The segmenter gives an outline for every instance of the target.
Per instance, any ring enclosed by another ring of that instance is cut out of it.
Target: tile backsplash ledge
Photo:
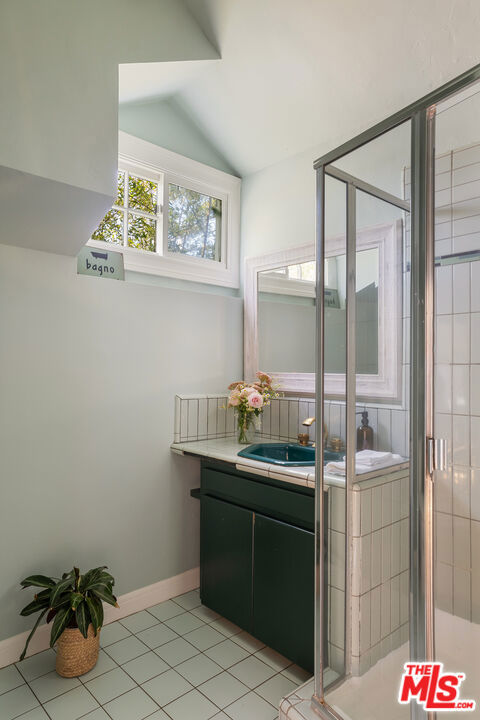
[[[236,435],[236,417],[232,408],[226,409],[228,394],[213,394],[201,395],[175,395],[175,419],[174,442],[214,439]],[[263,437],[285,441],[297,441],[297,435],[301,432],[309,432],[312,442],[315,437],[315,425],[307,428],[301,424],[306,418],[315,416],[315,401],[303,398],[283,398],[272,401],[270,406],[264,409],[261,420],[261,433]],[[374,431],[374,449],[398,453],[404,457],[408,457],[408,428],[406,411],[380,407],[368,407],[369,423]],[[345,403],[329,401],[325,403],[325,420],[329,436],[341,436],[345,441]],[[365,408],[365,404],[359,404],[356,411],[360,412]]]

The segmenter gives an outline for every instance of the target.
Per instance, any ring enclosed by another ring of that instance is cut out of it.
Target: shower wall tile
[[[471,517],[470,499],[471,495],[470,481],[471,471],[470,467],[455,466],[453,469],[453,484],[452,488],[453,506],[453,514],[460,517],[467,518]]]
[[[372,481],[358,482],[353,489],[352,508],[360,514],[359,520],[353,523],[351,588],[352,592],[352,673],[359,675],[365,672],[393,649],[407,640],[408,633],[409,565],[408,471],[400,471]]]

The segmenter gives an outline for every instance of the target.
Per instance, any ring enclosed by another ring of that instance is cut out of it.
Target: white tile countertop
[[[287,467],[254,460],[238,456],[239,452],[247,446],[239,444],[234,436],[213,439],[177,442],[171,445],[172,452],[180,454],[196,455],[202,457],[208,457],[233,464],[238,470],[282,481],[313,488],[315,487],[315,468],[311,466],[303,466]],[[388,473],[408,467],[408,461],[404,463],[384,468],[362,475],[362,482]],[[325,485],[341,487],[345,487],[345,477],[325,473],[324,480]],[[279,441],[270,439],[266,440],[259,438],[256,442],[274,443]]]

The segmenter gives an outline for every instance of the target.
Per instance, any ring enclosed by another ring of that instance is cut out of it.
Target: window
[[[219,261],[220,257],[221,235],[222,201],[218,199],[175,184],[169,183],[168,195],[169,199],[168,212],[168,251]]]
[[[158,229],[161,223],[160,207],[159,203],[161,175],[157,178],[141,176],[124,168],[117,173],[117,197],[112,209],[106,215],[92,236],[92,240],[103,241],[156,253]]]
[[[91,237],[89,244],[100,248],[106,243],[122,249],[126,269],[234,287],[238,287],[238,253],[240,179],[121,132],[119,136],[119,158],[117,180],[117,195],[113,205]]]

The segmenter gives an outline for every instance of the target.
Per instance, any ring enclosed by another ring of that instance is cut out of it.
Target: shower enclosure
[[[316,597],[316,647],[313,707],[322,717],[353,720],[436,718],[435,712],[414,701],[400,705],[398,695],[404,662],[440,661],[448,671],[466,673],[459,695],[478,702],[480,623],[480,134],[480,65],[315,162],[317,185],[317,334]],[[366,473],[356,464],[358,412],[368,411],[374,431],[376,450],[394,453],[396,463],[380,472]],[[328,428],[333,422],[345,445],[345,481],[334,485],[324,465],[324,422]],[[332,296],[332,284],[336,298],[344,296],[344,325],[335,324],[324,297]],[[327,553],[323,531],[324,505],[330,494],[336,504],[331,502]],[[457,713],[441,711],[440,717],[455,717]],[[332,356],[339,371],[332,373]]]

